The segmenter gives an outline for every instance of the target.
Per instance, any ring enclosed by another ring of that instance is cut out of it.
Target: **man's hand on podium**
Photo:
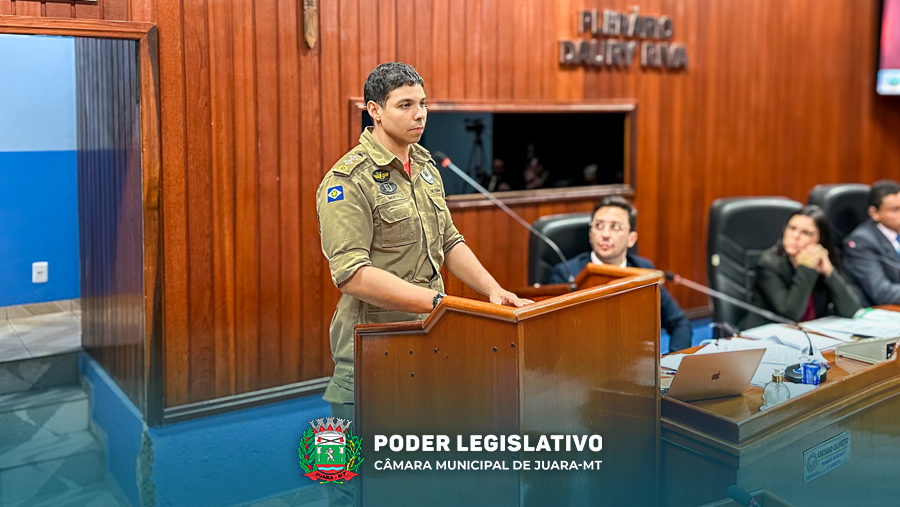
[[[506,306],[519,307],[529,304],[534,303],[534,301],[518,297],[514,294],[499,287],[490,291],[490,295],[489,293],[490,302],[494,304],[498,304]]]

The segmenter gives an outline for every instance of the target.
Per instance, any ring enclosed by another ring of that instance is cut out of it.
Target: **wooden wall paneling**
[[[466,0],[449,0],[449,16],[440,21],[448,25],[449,45],[448,49],[449,65],[449,83],[448,96],[452,98],[465,98],[466,75],[471,71],[466,68],[466,40],[468,36],[466,24]]]
[[[308,198],[314,200],[315,190],[324,175],[357,139],[348,139],[349,132],[340,130],[340,116],[346,114],[347,101],[340,94],[341,79],[340,70],[345,63],[340,52],[340,22],[337,2],[320,3],[320,37],[318,70],[320,77],[321,138],[322,146],[321,158],[315,172],[315,186],[307,191]],[[322,269],[320,273],[321,303],[318,307],[319,315],[310,315],[310,319],[319,319],[326,337],[336,304],[335,302],[339,294],[333,284],[327,262],[322,258],[321,263]],[[330,375],[334,368],[329,346],[321,357],[321,369]],[[315,243],[319,246],[316,252],[321,252],[321,246],[316,225],[315,232]],[[400,1],[398,0],[397,12],[400,19]],[[408,9],[402,17],[408,19]],[[305,235],[312,233],[304,231]]]
[[[482,0],[466,0],[465,9],[466,30],[465,45],[465,78],[464,97],[480,97],[482,92],[483,67],[483,50],[490,49],[483,46],[484,30]]]
[[[186,130],[186,173],[187,179],[186,212],[188,232],[188,284],[190,288],[188,301],[189,401],[209,399],[215,396],[215,352],[213,326],[213,271],[212,237],[209,226],[212,220],[211,181],[211,119],[209,105],[210,81],[208,24],[188,21],[182,24],[184,45],[184,95],[186,103],[194,106],[186,109],[186,122],[193,127]],[[207,15],[205,0],[188,0],[183,3],[184,20],[204,19]]]
[[[340,0],[339,21],[339,48],[341,63],[339,78],[339,95],[344,98],[358,94],[365,78],[360,78],[360,56],[359,9],[358,0]],[[326,162],[326,170],[352,146],[358,142],[359,133],[350,132],[349,125],[350,119],[345,110],[334,110],[340,119],[339,128],[341,132],[348,133],[347,144],[343,144],[334,159]],[[342,100],[341,104],[347,104],[346,100]],[[411,50],[414,56],[414,46]]]
[[[433,0],[430,35],[432,53],[430,58],[432,62],[431,73],[431,79],[425,82],[426,93],[430,100],[449,96],[450,80],[455,78],[454,73],[450,66],[449,54],[450,50],[449,28],[450,10],[450,0]]]
[[[378,63],[393,61],[397,60],[396,53],[396,46],[397,44],[396,33],[397,0],[379,0],[378,5],[377,29],[378,35]]]
[[[280,167],[279,134],[282,119],[279,108],[279,56],[277,6],[274,1],[255,2],[256,66],[257,116],[256,120],[258,159],[259,282],[259,383],[256,387],[272,387],[280,384],[281,368],[280,357],[281,315],[281,287],[280,232],[279,171]]]
[[[557,11],[554,0],[540,0],[540,13],[538,19],[538,29],[540,33],[540,42],[537,46],[536,51],[540,56],[537,60],[539,67],[537,71],[540,78],[540,98],[544,101],[556,101],[556,76],[558,65],[558,46],[548,42],[558,40],[556,15]]]
[[[361,88],[368,74],[372,70],[380,63],[379,56],[379,40],[380,25],[378,25],[378,3],[374,2],[368,2],[363,0],[359,2],[360,52],[359,80]],[[374,29],[377,25],[379,29]]]
[[[585,97],[584,88],[585,90],[586,73],[585,69],[579,66],[566,68],[558,65],[558,40],[578,38],[577,27],[574,19],[575,13],[586,8],[585,0],[559,0],[555,1],[556,9],[556,33],[552,63],[554,70],[556,85],[556,98],[561,101],[573,101]]]
[[[87,3],[81,3],[75,2],[75,18],[80,19],[93,19],[98,20],[103,19],[103,2],[98,2],[89,4]],[[177,7],[173,5],[172,7]]]
[[[291,383],[299,381],[303,373],[300,363],[303,352],[301,345],[303,335],[301,302],[304,297],[301,286],[304,275],[301,260],[302,227],[301,222],[301,141],[301,91],[299,46],[306,46],[302,31],[296,28],[302,25],[302,4],[291,2],[278,2],[277,9],[278,61],[278,103],[279,109],[278,154],[279,229],[280,257],[280,275],[281,297],[280,301],[281,325],[278,343],[280,362],[279,383]]]
[[[393,36],[395,43],[395,61],[410,63],[414,62],[416,58],[416,53],[415,44],[417,29],[420,26],[416,23],[415,10],[415,0],[395,0],[395,18],[393,21]],[[323,68],[327,62],[323,61]]]
[[[497,4],[497,29],[496,62],[497,84],[496,98],[500,100],[517,98],[513,93],[513,78],[515,54],[515,33],[518,28],[515,24],[515,8],[516,2],[508,2],[500,0],[490,0]]]
[[[40,17],[42,16],[42,6],[40,0],[15,0],[15,14],[19,16]]]
[[[178,4],[163,1],[159,6],[156,22],[160,33],[159,60],[160,73],[162,157],[162,176],[163,272],[164,352],[165,406],[181,405],[189,402],[189,369],[188,260],[186,145],[186,103],[184,85],[185,78],[182,30],[183,16]]]
[[[513,4],[511,23],[507,40],[512,47],[511,62],[512,71],[510,77],[512,81],[512,87],[511,94],[514,100],[520,100],[534,98],[530,93],[531,83],[535,76],[529,73],[529,59],[516,57],[519,50],[524,54],[530,54],[531,46],[530,42],[533,38],[529,22],[530,14],[531,0],[525,0]]]
[[[325,319],[326,309],[323,296],[325,291],[333,290],[327,263],[322,253],[318,232],[318,220],[316,210],[316,191],[326,168],[323,159],[323,124],[322,97],[325,89],[321,87],[320,59],[324,42],[320,41],[312,50],[302,43],[299,52],[299,87],[301,91],[299,135],[302,140],[300,144],[300,229],[296,232],[301,238],[300,260],[302,305],[300,311],[302,332],[299,336],[302,350],[300,376],[304,379],[332,375],[333,364],[329,370],[327,363],[331,361],[328,328],[330,321]]]
[[[12,0],[0,0],[0,15],[6,16],[10,16],[14,14],[14,7],[15,5]]]
[[[210,129],[211,159],[212,239],[212,295],[213,317],[214,385],[216,398],[237,393],[236,348],[236,284],[235,261],[236,256],[235,233],[235,120],[234,57],[233,15],[231,2],[212,2],[208,4],[210,111],[211,123],[220,127]]]
[[[235,195],[236,227],[235,239],[236,249],[236,350],[237,393],[246,393],[259,388],[260,360],[260,272],[259,243],[260,239],[259,206],[259,190],[257,116],[257,98],[256,53],[271,48],[258,48],[256,44],[253,3],[236,1],[232,3],[233,10],[234,34],[235,128]]]
[[[131,0],[130,4],[132,21],[151,22],[156,19],[157,7],[157,0]]]
[[[132,0],[105,0],[102,2],[97,2],[102,4],[101,8],[103,13],[103,19],[117,21],[127,21],[131,20],[130,13],[131,4]]]
[[[45,2],[45,17],[66,18],[73,18],[75,10],[75,1],[69,2]],[[3,14],[1,10],[0,14]]]
[[[498,34],[498,2],[494,0],[481,0],[482,11],[481,16],[482,23],[481,52],[481,90],[475,94],[486,100],[497,98],[498,68],[498,50],[501,43]]]
[[[148,423],[158,424],[164,403],[163,337],[162,286],[162,257],[161,190],[161,152],[158,49],[158,31],[155,26],[150,26],[145,36],[139,40],[140,109],[142,198],[143,216],[143,234],[141,238],[144,255],[143,291],[144,307],[143,322],[145,349],[144,360],[146,404],[145,412]],[[146,13],[141,9],[141,17]]]
[[[433,10],[433,0],[416,0],[413,4],[414,16],[415,21],[401,26],[402,30],[411,25],[416,25],[409,28],[415,33],[415,40],[414,57],[412,61],[407,62],[414,66],[426,84],[431,83],[434,77],[434,61],[433,38],[429,32],[435,20]],[[360,79],[363,83],[369,71],[361,69]],[[358,94],[359,87],[350,92]]]

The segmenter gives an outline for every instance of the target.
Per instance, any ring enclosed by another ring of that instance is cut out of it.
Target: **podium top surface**
[[[447,311],[460,312],[485,318],[515,323],[520,322],[553,312],[562,308],[592,300],[615,296],[616,294],[637,288],[660,283],[665,277],[661,271],[636,268],[623,268],[608,266],[596,266],[600,269],[587,268],[582,274],[601,273],[605,275],[618,273],[617,277],[609,283],[572,292],[568,292],[517,308],[493,304],[482,301],[460,297],[450,296],[444,297],[436,309],[423,321],[369,324],[362,324],[355,327],[356,333],[361,336],[386,333],[423,331],[428,332]]]

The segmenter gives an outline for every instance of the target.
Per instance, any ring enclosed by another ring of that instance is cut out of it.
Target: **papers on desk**
[[[853,320],[861,320],[879,322],[891,324],[900,324],[900,313],[886,310],[871,308],[866,308],[858,311]]]
[[[838,333],[827,333],[831,336],[843,339],[835,339],[813,334],[809,334],[809,340],[807,340],[807,333],[781,324],[770,324],[750,329],[742,332],[740,336],[766,341],[783,345],[800,350],[808,349],[809,341],[812,341],[813,346],[820,350],[828,350],[846,341],[851,341],[849,335],[840,336]],[[804,327],[809,327],[805,323]]]
[[[830,336],[851,335],[870,337],[885,337],[900,336],[900,315],[896,312],[888,312],[880,310],[873,310],[862,314],[861,318],[848,319],[844,318],[831,317],[814,320],[803,324],[807,329],[816,331]],[[888,320],[888,316],[874,312],[883,312],[889,314],[894,314],[893,320]],[[876,314],[871,317],[867,316],[872,313]]]

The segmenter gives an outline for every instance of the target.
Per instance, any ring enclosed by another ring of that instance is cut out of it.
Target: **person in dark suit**
[[[654,265],[650,260],[628,253],[628,249],[636,243],[638,236],[636,229],[637,210],[626,199],[616,196],[611,196],[600,201],[595,208],[589,231],[589,239],[592,250],[578,255],[567,262],[571,273],[576,274],[581,271],[590,263],[654,269]],[[660,287],[661,324],[670,336],[670,351],[677,351],[691,346],[692,330],[690,323],[682,310],[664,287]],[[554,267],[549,283],[566,283],[565,269],[562,262]]]
[[[785,225],[782,239],[763,253],[758,262],[754,299],[755,304],[793,321],[806,321],[831,315],[849,318],[859,309],[859,301],[852,288],[842,274],[841,262],[832,242],[827,216],[819,206],[810,205],[794,213]],[[745,320],[743,329],[769,322],[751,313]]]
[[[892,260],[900,264],[900,243],[897,236],[900,231],[900,185],[896,181],[882,180],[874,184],[870,189],[868,214],[871,218],[857,227],[845,240],[845,266],[849,280],[857,292],[863,305],[900,304],[900,269],[884,261]]]

